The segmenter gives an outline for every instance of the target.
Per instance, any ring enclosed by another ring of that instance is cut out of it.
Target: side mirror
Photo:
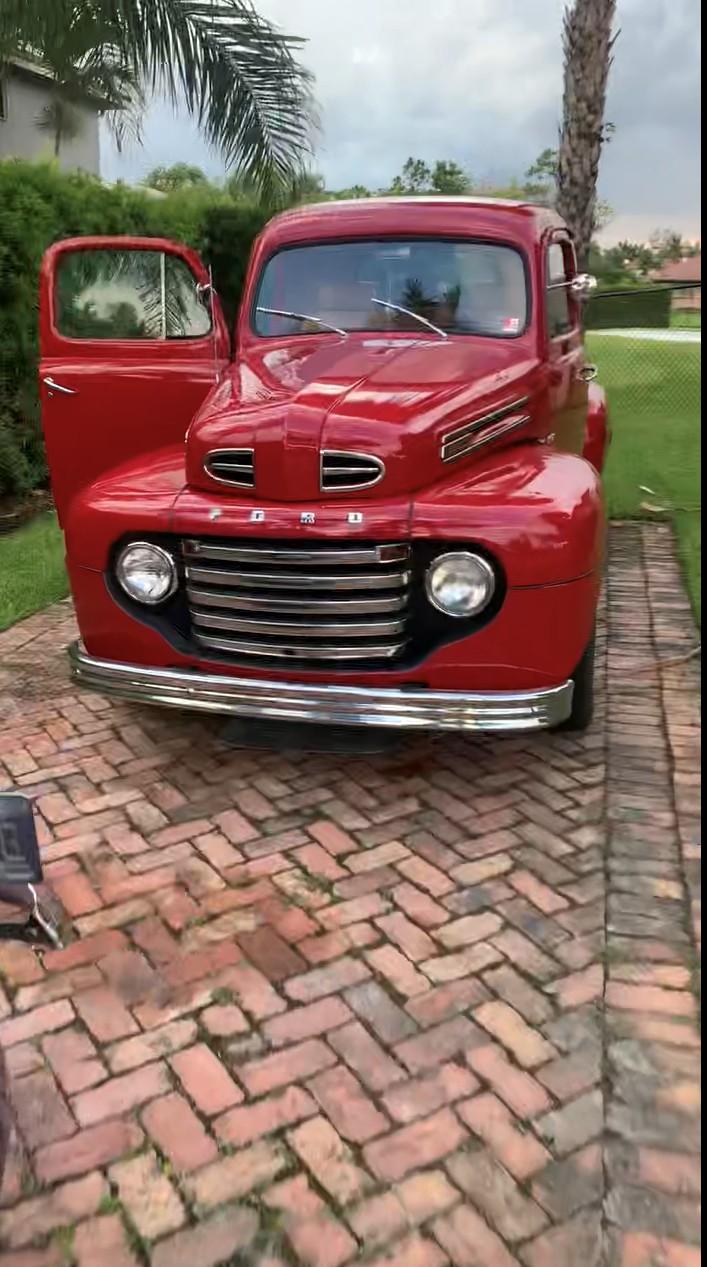
[[[589,297],[592,291],[596,289],[597,285],[597,278],[587,273],[580,273],[573,278],[570,284],[571,292],[581,301],[586,301]]]
[[[211,311],[212,299],[215,294],[213,287],[210,283],[197,283],[195,288],[197,299],[207,311]]]

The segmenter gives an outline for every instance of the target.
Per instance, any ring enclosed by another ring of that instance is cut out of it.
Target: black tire
[[[592,721],[594,704],[595,634],[594,633],[572,677],[574,687],[572,709],[569,717],[553,730],[560,732],[578,732],[586,730]]]

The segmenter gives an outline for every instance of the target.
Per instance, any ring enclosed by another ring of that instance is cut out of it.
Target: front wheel
[[[594,700],[595,634],[594,633],[572,677],[574,687],[572,709],[568,718],[554,729],[561,732],[574,731],[584,731],[590,724],[593,716]]]

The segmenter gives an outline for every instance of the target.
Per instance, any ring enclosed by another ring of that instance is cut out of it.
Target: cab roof
[[[494,238],[529,246],[550,229],[566,229],[564,222],[554,210],[536,203],[474,196],[423,195],[405,197],[391,196],[338,200],[305,204],[278,214],[266,225],[261,238],[269,250],[284,244],[312,240],[395,234]]]

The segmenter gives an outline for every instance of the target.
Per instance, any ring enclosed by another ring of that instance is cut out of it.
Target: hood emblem
[[[360,512],[349,512],[347,515],[347,523],[353,525],[361,525],[363,522],[363,514]]]
[[[262,510],[252,510],[249,517],[250,521],[251,522],[255,523],[259,522],[263,522],[265,519],[265,512]]]
[[[305,525],[312,525],[316,523],[316,513],[308,511],[300,513],[300,524]]]

